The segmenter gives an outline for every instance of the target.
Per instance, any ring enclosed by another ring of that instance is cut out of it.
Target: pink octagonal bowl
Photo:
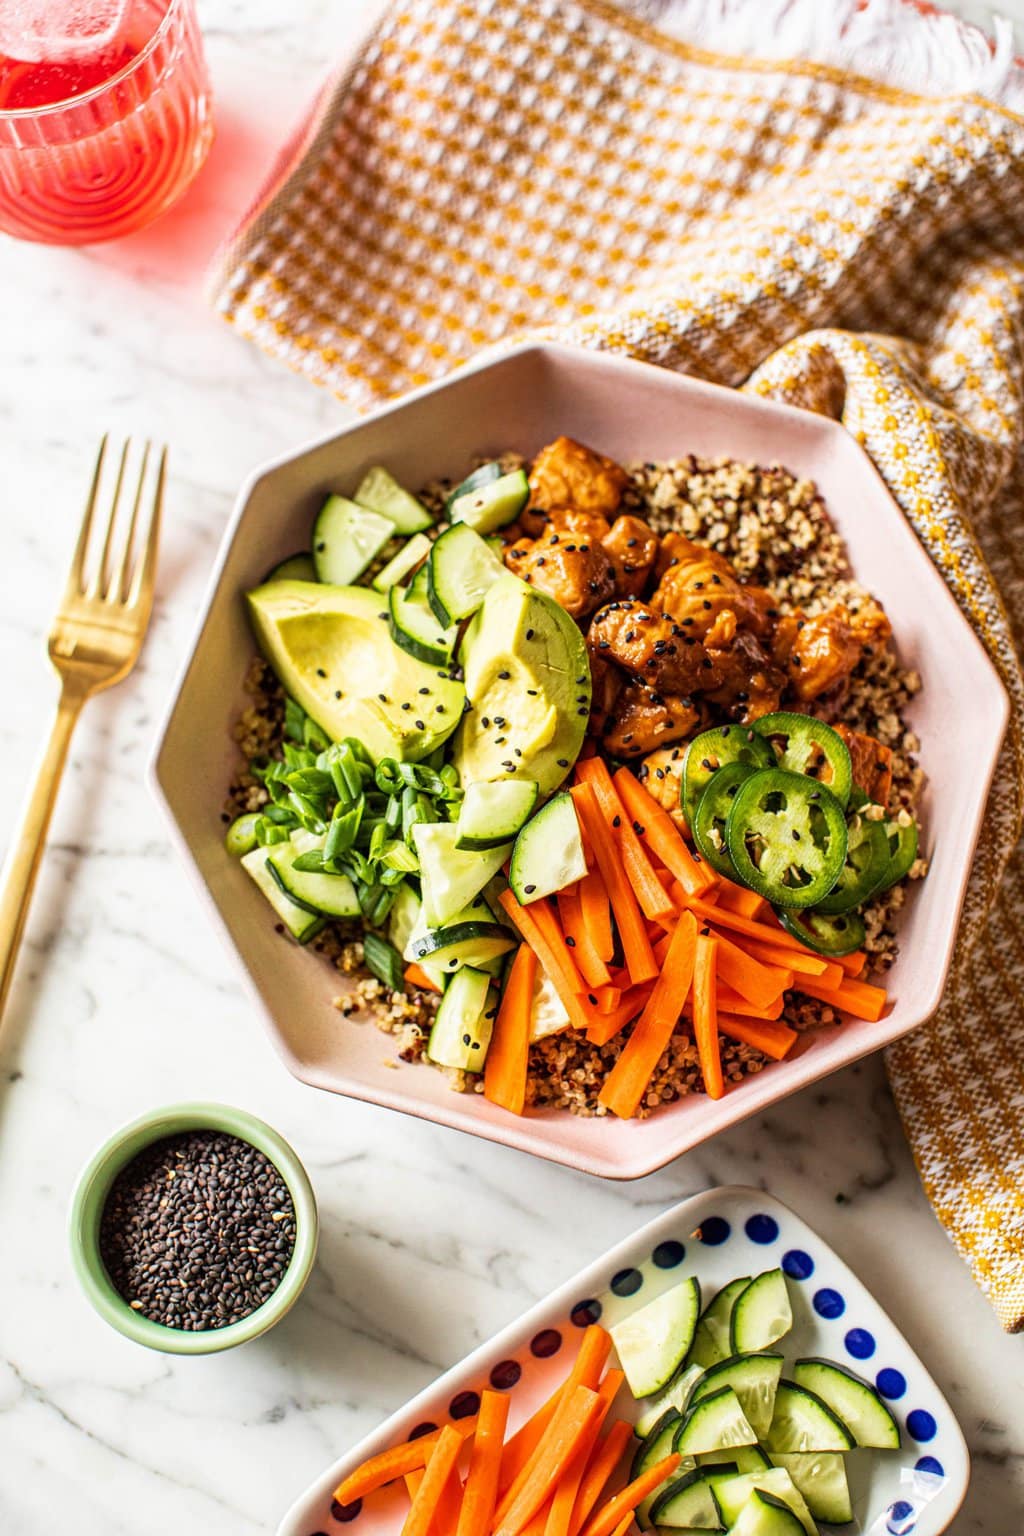
[[[478,363],[257,470],[242,489],[152,764],[152,782],[210,915],[237,957],[259,1011],[290,1071],[312,1085],[419,1116],[602,1176],[625,1179],[646,1175],[707,1138],[917,1028],[935,1011],[943,991],[987,795],[1008,718],[1008,699],[988,657],[863,450],[837,422],[617,357],[552,345],[527,345]],[[367,467],[382,462],[406,485],[464,473],[472,456],[513,448],[529,455],[563,432],[623,461],[721,455],[762,463],[777,462],[816,482],[848,549],[855,576],[881,600],[892,620],[901,660],[921,673],[923,684],[910,712],[928,779],[922,811],[931,874],[915,887],[901,914],[899,956],[887,979],[892,1005],[879,1023],[850,1022],[811,1033],[789,1058],[738,1084],[718,1102],[695,1094],[644,1120],[586,1119],[553,1110],[515,1118],[475,1094],[454,1094],[443,1074],[418,1065],[396,1067],[378,1030],[348,1022],[330,1005],[341,980],[323,961],[275,935],[273,914],[237,862],[224,852],[220,812],[237,753],[230,728],[243,703],[242,682],[255,649],[240,596],[278,560],[308,543],[313,513],[331,490],[351,491]]]

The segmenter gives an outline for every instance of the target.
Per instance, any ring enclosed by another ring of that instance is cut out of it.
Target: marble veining
[[[0,242],[0,285],[6,297],[0,352],[0,437],[3,447],[0,643],[6,707],[0,719],[0,801],[9,811],[22,793],[56,693],[42,653],[100,431],[152,433],[171,443],[171,474],[157,608],[142,663],[127,683],[92,703],[76,738],[0,1049],[0,1533],[39,1536],[61,1527],[86,1536],[268,1536],[298,1491],[346,1446],[547,1291],[669,1204],[711,1183],[742,1182],[769,1188],[822,1232],[890,1310],[960,1415],[974,1458],[974,1481],[955,1536],[1013,1536],[1024,1527],[1024,1341],[1006,1339],[933,1218],[919,1187],[879,1061],[850,1068],[635,1185],[609,1185],[452,1132],[306,1089],[288,1076],[258,1027],[229,958],[208,930],[144,783],[144,769],[238,484],[255,463],[341,423],[345,407],[262,358],[207,313],[200,288],[203,268],[259,181],[262,169],[359,20],[364,0],[200,0],[219,105],[220,135],[209,165],[185,204],[151,233],[82,254]],[[242,1104],[278,1126],[307,1162],[324,1218],[320,1259],[303,1300],[274,1332],[237,1352],[189,1361],[150,1355],[105,1328],[79,1294],[66,1257],[65,1220],[75,1175],[97,1142],[150,1104],[204,1097]]]

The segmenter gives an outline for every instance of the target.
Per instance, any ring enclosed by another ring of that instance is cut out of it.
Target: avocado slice
[[[590,670],[582,633],[558,603],[509,572],[492,585],[463,637],[459,652],[469,704],[454,742],[454,761],[464,784],[521,776],[538,781],[541,795],[551,794],[564,779],[580,751],[588,721],[591,698]]]
[[[260,647],[287,691],[334,741],[350,736],[361,741],[375,762],[385,757],[414,762],[428,755],[451,734],[460,719],[465,693],[461,684],[451,680],[445,670],[420,662],[397,647],[390,637],[387,603],[380,595],[366,588],[294,581],[278,581],[259,586],[247,594],[249,613]]]

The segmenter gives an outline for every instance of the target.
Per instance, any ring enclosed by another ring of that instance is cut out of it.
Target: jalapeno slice
[[[847,830],[842,807],[828,789],[811,778],[779,768],[756,770],[737,790],[726,826],[727,845],[739,880],[774,904],[800,909],[813,907],[832,890],[844,865],[847,846]]]
[[[883,822],[870,820],[862,815],[856,815],[848,824],[847,852],[845,862],[835,886],[827,896],[817,903],[816,911],[826,915],[838,915],[859,906],[878,890],[890,867],[891,859],[889,839]]]
[[[776,759],[780,768],[809,776],[825,784],[844,810],[849,802],[852,785],[852,763],[848,748],[836,731],[823,722],[811,716],[781,711],[765,715],[755,722],[753,728],[758,734],[775,745]]]
[[[728,724],[703,731],[690,742],[684,759],[681,780],[681,803],[688,822],[692,828],[698,799],[714,774],[729,763],[742,762],[752,769],[770,767],[774,760],[770,744],[756,733],[751,726]]]
[[[736,877],[736,871],[728,851],[726,836],[726,826],[735,796],[741,784],[756,771],[746,763],[737,761],[723,765],[713,774],[698,798],[691,825],[694,841],[700,853],[715,870],[733,881]],[[886,840],[886,860],[888,860],[888,841]]]
[[[896,822],[883,823],[889,851],[889,862],[882,879],[876,889],[875,894],[881,894],[906,876],[917,858],[919,842],[919,830],[916,821],[911,821],[906,827]]]
[[[852,953],[861,947],[865,939],[865,925],[856,911],[830,916],[814,912],[796,913],[779,908],[777,914],[784,928],[808,948],[825,956],[839,957]]]

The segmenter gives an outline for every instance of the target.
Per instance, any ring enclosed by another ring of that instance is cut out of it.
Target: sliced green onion
[[[343,808],[340,801],[336,806],[328,830],[323,852],[325,859],[332,861],[350,850],[354,845],[362,817],[364,803],[361,797],[354,806],[348,809]]]
[[[259,812],[243,813],[232,821],[225,835],[225,847],[230,855],[240,858],[249,852],[259,844],[258,827],[261,818]]]
[[[285,697],[285,714],[284,727],[286,735],[296,742],[303,743],[305,739],[305,725],[307,717],[305,712],[290,696]]]
[[[376,933],[367,933],[364,938],[364,957],[367,968],[386,986],[394,991],[403,991],[405,986],[402,959],[395,947]]]

